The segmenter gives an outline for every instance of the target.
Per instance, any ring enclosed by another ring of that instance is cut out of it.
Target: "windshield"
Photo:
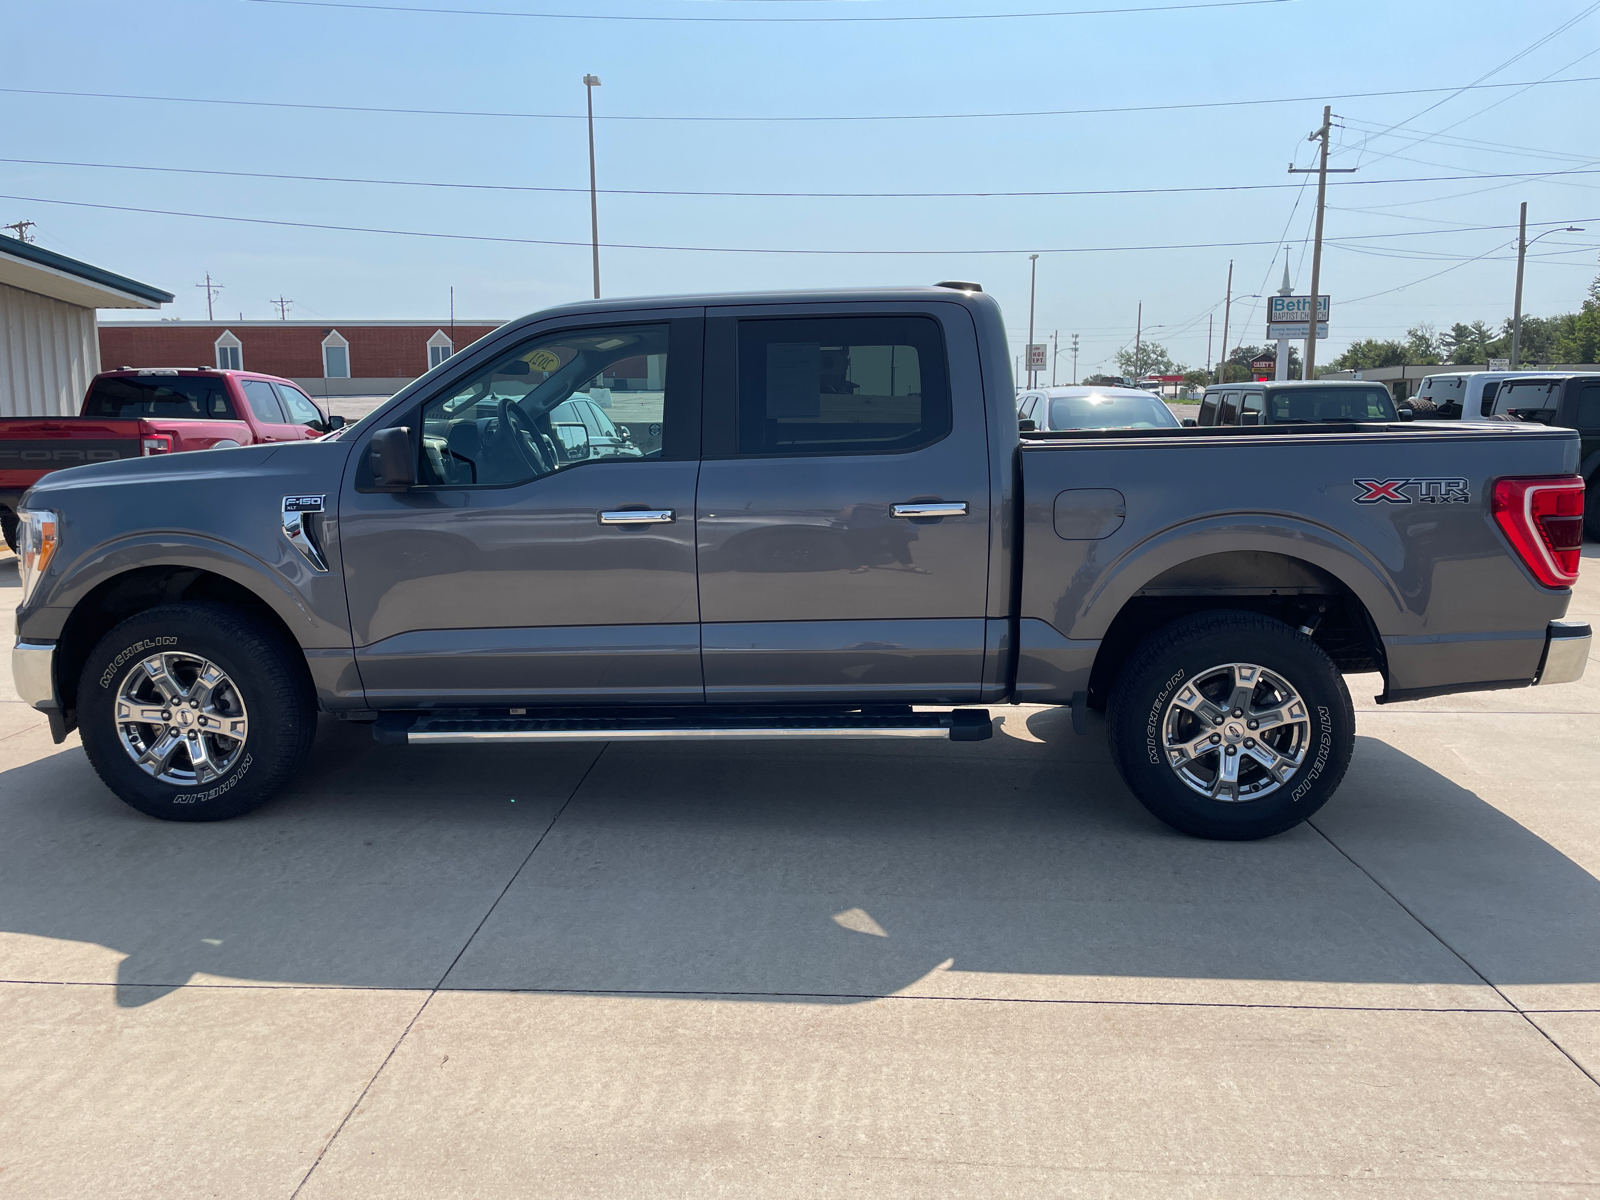
[[[1098,429],[1141,429],[1182,427],[1180,423],[1163,402],[1153,396],[1118,394],[1092,394],[1083,396],[1052,398],[1050,402],[1049,430]]]
[[[1365,388],[1309,385],[1275,390],[1267,394],[1272,423],[1307,423],[1331,421],[1367,421],[1396,420],[1397,414],[1387,390],[1380,386]]]

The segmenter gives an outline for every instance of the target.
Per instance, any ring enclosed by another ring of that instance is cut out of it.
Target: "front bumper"
[[[1547,631],[1545,651],[1535,685],[1559,684],[1578,681],[1583,676],[1592,642],[1591,626],[1585,621],[1558,620],[1550,622]]]
[[[14,684],[20,700],[37,709],[59,709],[59,700],[55,686],[54,665],[55,645],[18,641],[13,650],[12,667]]]

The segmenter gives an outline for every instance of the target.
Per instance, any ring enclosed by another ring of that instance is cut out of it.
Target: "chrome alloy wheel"
[[[180,785],[204,784],[225,774],[241,755],[248,734],[248,717],[238,688],[220,667],[201,656],[180,652],[163,652],[145,658],[126,675],[116,696],[116,721],[122,746],[144,772],[165,783]]]
[[[1304,763],[1310,742],[1310,722],[1305,703],[1290,684],[1280,676],[1258,665],[1236,663],[1218,665],[1195,675],[1180,687],[1166,708],[1161,727],[1167,764],[1189,788],[1208,798],[1230,803],[1262,798],[1287,784]]]

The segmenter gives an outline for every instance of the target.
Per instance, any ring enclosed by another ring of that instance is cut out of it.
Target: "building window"
[[[242,370],[242,343],[231,331],[225,330],[216,340],[215,344],[216,367],[225,370]]]
[[[430,370],[447,360],[453,353],[453,343],[448,335],[442,330],[437,330],[430,338],[427,343],[428,353],[428,366]]]
[[[324,377],[331,379],[345,379],[351,377],[348,342],[335,330],[330,330],[322,343]]]

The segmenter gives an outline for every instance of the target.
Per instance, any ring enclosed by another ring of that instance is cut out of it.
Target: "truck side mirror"
[[[393,427],[377,431],[373,436],[367,451],[368,461],[372,476],[372,487],[376,490],[404,491],[416,484],[416,465],[412,450],[409,427]]]
[[[346,424],[346,419],[343,415],[333,414],[327,417],[324,423],[325,428],[325,432],[331,432],[343,428]]]
[[[1398,409],[1398,419],[1403,422],[1409,422],[1414,420],[1416,416],[1415,410],[1409,406],[1402,405]]]
[[[1198,421],[1194,418],[1183,418],[1182,423],[1183,427],[1190,428],[1198,427]]]
[[[1018,421],[1019,432],[1029,432],[1036,431],[1037,425],[1035,420],[1023,418]]]

